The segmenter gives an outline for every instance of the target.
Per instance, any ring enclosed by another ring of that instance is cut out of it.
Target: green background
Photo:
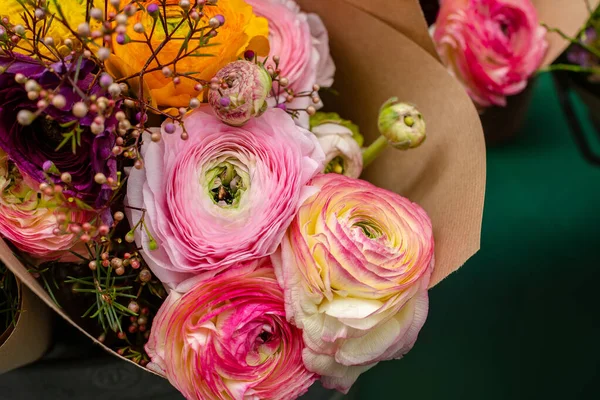
[[[431,290],[429,318],[414,349],[402,360],[382,363],[359,379],[359,399],[600,399],[600,303],[597,286],[600,276],[600,168],[587,163],[579,153],[557,99],[552,80],[547,74],[536,81],[532,104],[518,138],[510,144],[488,150],[487,188],[484,213],[481,250],[458,271]],[[578,109],[582,119],[588,119],[580,103]],[[593,132],[591,126],[586,122],[587,133]]]

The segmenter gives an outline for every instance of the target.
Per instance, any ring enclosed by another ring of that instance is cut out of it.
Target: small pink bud
[[[99,234],[103,236],[106,236],[109,232],[110,229],[109,228],[107,225],[101,225],[98,230]]]

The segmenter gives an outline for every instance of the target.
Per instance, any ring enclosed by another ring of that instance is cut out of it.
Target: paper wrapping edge
[[[17,276],[17,282],[19,289],[19,307],[20,311],[16,324],[6,339],[0,346],[0,374],[26,365],[37,360],[47,351],[51,344],[51,332],[52,324],[51,317],[52,315],[50,310],[39,297],[34,294],[27,286],[22,284],[20,279]]]
[[[53,311],[57,313],[69,323],[106,351],[129,363],[137,366],[155,374],[155,373],[141,366],[126,358],[119,355],[98,340],[74,322],[74,320],[55,304],[51,297],[35,278],[34,278],[17,258],[3,239],[0,239],[0,260],[13,272],[17,279],[35,295],[29,296],[39,302],[39,298]],[[41,331],[50,329],[50,311],[42,315],[37,326]],[[15,335],[17,330],[16,328],[12,335],[17,339],[22,335]],[[0,366],[2,362],[2,353],[0,353]],[[38,352],[38,359],[43,353]],[[17,368],[15,364],[11,369]],[[31,358],[30,362],[35,360]]]

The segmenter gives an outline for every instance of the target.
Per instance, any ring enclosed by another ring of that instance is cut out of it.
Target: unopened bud
[[[28,91],[36,91],[40,90],[40,88],[36,81],[31,79],[25,83],[25,90]]]
[[[128,20],[128,16],[122,13],[120,14],[118,14],[115,19],[118,25],[126,25]]]
[[[106,61],[110,56],[110,51],[109,49],[105,47],[101,47],[98,51],[97,55],[98,57],[101,61]]]
[[[94,178],[94,179],[96,183],[101,185],[106,183],[107,181],[107,180],[106,176],[102,173],[97,173]]]
[[[65,96],[61,95],[62,94],[58,94],[54,96],[52,100],[52,105],[57,108],[59,109],[63,109],[66,105],[66,100]]]
[[[23,126],[27,126],[31,124],[34,121],[35,117],[34,113],[29,110],[27,110],[23,109],[18,112],[17,116],[17,120],[19,124]]]
[[[120,85],[116,83],[112,83],[108,88],[108,92],[110,93],[112,97],[118,97],[122,92],[121,86]]]
[[[88,111],[88,108],[86,104],[82,102],[77,102],[73,107],[73,115],[79,118],[82,118],[86,116]]]
[[[92,18],[97,20],[100,21],[103,19],[103,11],[99,8],[92,8],[90,11],[90,15]]]
[[[65,183],[71,183],[72,179],[72,177],[70,173],[66,172],[61,174],[61,181]]]
[[[422,144],[426,137],[426,126],[422,115],[415,106],[405,103],[400,102],[395,97],[388,100],[381,108],[378,121],[378,127],[381,134],[387,139],[389,144],[395,148],[404,150],[417,147]]]
[[[90,34],[90,27],[88,23],[82,23],[78,26],[77,30],[79,35],[83,37],[88,37]]]

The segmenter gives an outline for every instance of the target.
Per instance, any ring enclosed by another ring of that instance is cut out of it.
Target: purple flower
[[[593,67],[599,64],[598,58],[580,45],[572,45],[567,53],[567,58],[569,62],[584,67]],[[597,33],[593,27],[587,29],[580,37],[580,42],[585,45],[593,47],[597,47],[598,45],[597,41],[598,37]]]
[[[98,115],[90,110],[82,119],[74,116],[72,110],[75,103],[85,101],[82,95],[87,96],[92,95],[110,97],[102,87],[94,82],[97,67],[91,60],[85,60],[79,64],[75,62],[58,62],[46,68],[38,61],[26,56],[14,54],[0,56],[0,67],[7,68],[0,76],[0,146],[21,171],[40,183],[52,180],[56,183],[61,183],[59,174],[67,172],[71,175],[71,183],[63,192],[68,196],[74,196],[98,208],[103,207],[110,198],[112,190],[108,184],[100,185],[93,179],[98,172],[116,180],[116,161],[112,153],[115,140],[115,132],[118,123],[113,113],[105,116],[104,130],[97,134],[92,133],[90,127]],[[41,89],[64,96],[65,104],[60,110],[52,105],[40,110],[40,114],[28,127],[18,123],[17,115],[20,110],[29,110],[33,112],[38,110],[38,99],[32,101],[28,96],[26,85],[15,82],[15,75],[21,73],[29,80],[35,80]],[[71,140],[57,150],[64,138],[64,134],[74,131],[76,127],[80,140],[73,151]],[[48,169],[49,164],[55,167]]]

